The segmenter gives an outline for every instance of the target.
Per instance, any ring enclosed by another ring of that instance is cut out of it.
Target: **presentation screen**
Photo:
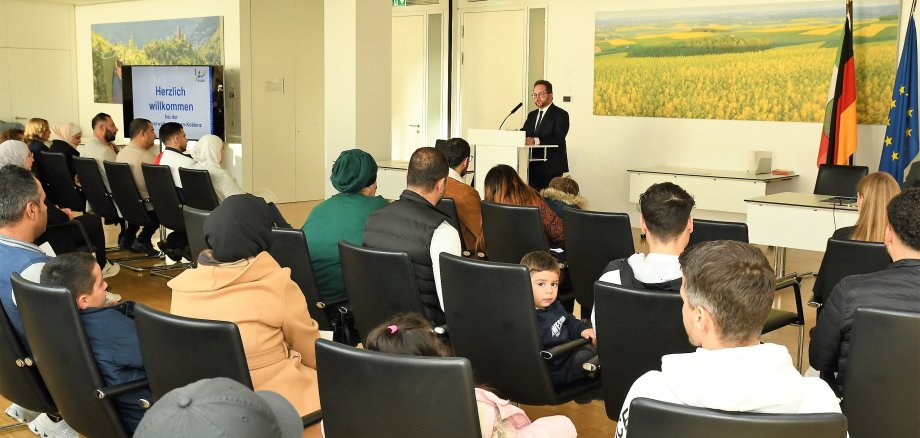
[[[143,118],[151,121],[155,132],[159,132],[159,127],[168,122],[176,122],[182,124],[188,140],[196,140],[207,134],[214,134],[224,139],[222,67],[216,66],[134,66],[123,66],[122,72],[124,100],[123,107],[125,130],[134,118]]]

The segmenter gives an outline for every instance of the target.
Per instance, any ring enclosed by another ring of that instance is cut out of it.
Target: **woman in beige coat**
[[[197,268],[185,271],[167,284],[172,290],[171,313],[187,317],[231,321],[238,325],[255,390],[269,390],[279,393],[292,403],[302,416],[319,409],[315,355],[315,342],[318,337],[317,323],[309,317],[305,299],[298,286],[290,279],[290,268],[283,268],[266,252],[269,246],[272,221],[267,205],[262,199],[248,194],[229,196],[210,215],[204,225],[205,237],[212,249],[200,253]],[[319,435],[315,427],[305,431],[305,436]]]

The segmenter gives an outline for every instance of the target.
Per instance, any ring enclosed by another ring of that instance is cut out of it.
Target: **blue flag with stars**
[[[909,21],[891,98],[891,107],[879,167],[879,171],[890,173],[899,184],[903,183],[905,170],[920,150],[920,131],[918,131],[918,120],[920,113],[914,114],[917,108],[918,79],[917,60],[917,39],[914,19],[912,13]]]

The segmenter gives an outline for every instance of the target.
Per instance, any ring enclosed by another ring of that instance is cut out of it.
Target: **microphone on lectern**
[[[499,128],[499,130],[501,130],[504,124],[510,116],[517,112],[523,105],[523,102],[521,102],[517,104],[505,118]]]

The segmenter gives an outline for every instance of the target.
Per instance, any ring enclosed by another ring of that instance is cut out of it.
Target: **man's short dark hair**
[[[693,308],[701,305],[714,317],[722,342],[741,342],[760,334],[773,303],[775,283],[775,275],[763,253],[757,248],[747,243],[736,241],[720,240],[700,243],[693,246],[679,257],[688,304]]]
[[[159,133],[159,139],[161,143],[165,143],[169,141],[174,137],[180,133],[184,128],[180,123],[174,122],[167,122],[160,126]]]
[[[93,274],[93,267],[96,263],[95,259],[91,254],[84,252],[74,252],[60,255],[49,260],[42,269],[40,279],[42,285],[54,287],[65,287],[75,298],[92,293],[95,281]]]
[[[148,125],[153,125],[149,120],[142,118],[137,118],[132,120],[129,126],[128,132],[131,139],[135,138],[147,129]]]
[[[547,94],[551,94],[553,93],[553,89],[552,85],[549,81],[541,79],[534,82],[533,88],[535,88],[539,85],[541,85],[545,86]]]
[[[887,209],[888,220],[893,232],[908,247],[916,251],[920,251],[920,188],[908,188],[893,198],[889,203]]]
[[[471,148],[468,142],[462,138],[452,138],[442,143],[435,146],[435,148],[444,154],[450,168],[455,168],[461,164],[466,158],[470,157]]]
[[[106,122],[107,120],[111,119],[111,116],[105,113],[100,112],[96,115],[93,118],[91,122],[92,129],[95,130],[97,127],[99,125]]]
[[[679,186],[670,182],[652,184],[639,198],[639,208],[649,232],[656,238],[667,242],[677,238],[685,229],[695,202],[692,196]]]
[[[407,185],[411,187],[417,187],[427,191],[433,190],[438,181],[447,177],[448,173],[448,166],[447,159],[441,151],[431,147],[422,147],[413,152],[410,158],[407,173]]]
[[[40,192],[36,180],[30,171],[22,167],[14,165],[7,165],[0,168],[0,228],[19,222],[23,217],[25,209],[29,202],[40,203]]]

